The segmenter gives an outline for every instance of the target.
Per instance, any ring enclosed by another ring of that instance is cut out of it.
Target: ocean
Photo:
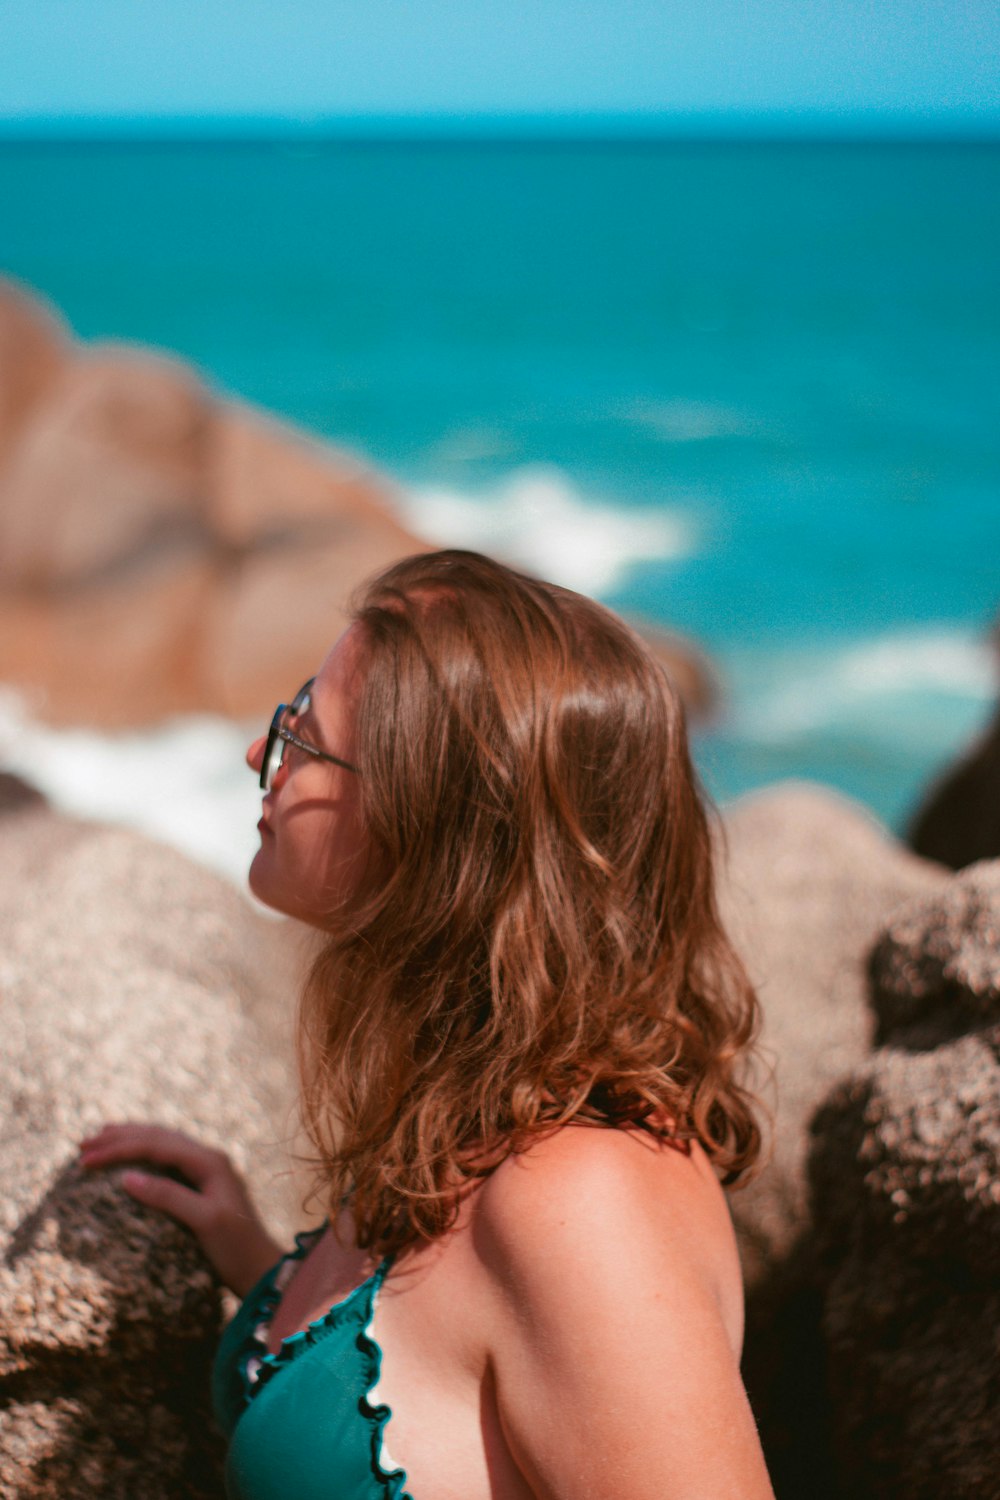
[[[391,476],[408,522],[434,539],[490,550],[697,639],[721,680],[720,716],[695,734],[695,755],[708,789],[719,802],[782,777],[816,778],[858,799],[899,832],[929,780],[989,718],[997,684],[988,636],[1000,595],[1000,144],[629,141],[0,143],[0,268],[49,297],[81,337],[135,341],[178,352],[217,387],[272,409],[365,457]],[[145,736],[60,735],[29,723],[10,694],[0,697],[0,757],[72,809],[139,823],[233,873],[244,852],[232,829],[255,799],[238,759],[243,730],[209,718],[166,726]]]

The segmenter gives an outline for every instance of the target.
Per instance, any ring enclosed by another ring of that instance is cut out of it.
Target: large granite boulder
[[[209,411],[200,383],[179,362],[122,348],[97,346],[75,355],[30,412],[13,444],[3,473],[0,512],[0,584],[44,591],[86,584],[123,568],[140,569],[145,556],[163,550],[198,554],[206,545],[199,513],[201,452]]]
[[[992,1500],[998,1494],[1000,1385],[1000,862],[973,866],[935,894],[905,905],[887,924],[872,953],[871,973],[880,1047],[832,1095],[814,1119],[810,1171],[834,1436],[841,1494],[855,1500]]]
[[[820,1500],[833,1495],[820,1300],[814,1258],[807,1176],[810,1118],[834,1084],[866,1061],[874,1025],[866,1000],[866,958],[880,926],[902,900],[939,889],[947,873],[908,854],[864,808],[818,785],[784,783],[740,799],[724,813],[720,889],[721,912],[758,990],[762,1006],[761,1066],[754,1079],[770,1112],[767,1153],[758,1177],[730,1198],[748,1289],[744,1374],[779,1500]]]
[[[28,692],[34,711],[52,722],[124,726],[155,722],[170,714],[209,710],[259,719],[312,673],[343,625],[345,601],[366,575],[428,545],[398,521],[389,486],[355,458],[238,403],[219,399],[180,361],[123,346],[77,347],[51,313],[16,286],[0,281],[0,677]],[[705,712],[713,700],[712,679],[698,653],[682,640],[657,633],[651,641],[693,712]]]
[[[36,711],[52,721],[119,725],[149,723],[171,713],[223,709],[239,715],[263,715],[313,671],[339,630],[346,598],[365,574],[426,545],[394,519],[388,487],[353,457],[302,436],[248,407],[218,399],[182,362],[120,345],[77,347],[61,329],[55,317],[10,283],[0,283],[0,592],[0,677],[26,690]]]
[[[122,1190],[116,1170],[84,1177],[75,1163],[78,1139],[108,1119],[156,1119],[228,1148],[251,1177],[270,1223],[282,1238],[300,1221],[300,1186],[289,1169],[293,1116],[290,1044],[296,960],[283,925],[258,916],[237,892],[177,854],[133,835],[59,818],[9,780],[0,830],[0,1173],[5,1186],[0,1207],[0,1494],[6,1497],[143,1500],[219,1496],[220,1443],[207,1417],[207,1376],[221,1318],[221,1295],[191,1235],[173,1222],[138,1207]]]
[[[834,1084],[868,1056],[874,1027],[867,1001],[866,964],[870,948],[887,916],[907,898],[940,889],[947,874],[907,852],[862,806],[826,788],[802,783],[783,783],[740,799],[726,810],[719,895],[723,918],[757,988],[762,1008],[761,1067],[757,1075],[770,1116],[766,1164],[753,1182],[731,1199],[749,1284],[755,1285],[786,1260],[809,1221],[806,1168],[810,1117]]]

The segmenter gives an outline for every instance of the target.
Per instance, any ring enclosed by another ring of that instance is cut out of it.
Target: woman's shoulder
[[[635,1496],[722,1494],[773,1498],[739,1371],[743,1302],[738,1260],[725,1200],[703,1151],[693,1146],[686,1152],[637,1131],[568,1126],[506,1161],[483,1186],[471,1227],[478,1244],[482,1295],[467,1302],[492,1373],[502,1428],[521,1470],[546,1494],[619,1493]]]
[[[695,1142],[684,1148],[643,1130],[574,1125],[552,1132],[505,1161],[485,1182],[476,1202],[474,1232],[483,1262],[502,1282],[517,1284],[528,1300],[558,1298],[567,1272],[613,1294],[619,1287],[687,1286],[690,1298],[716,1305],[734,1351],[739,1352],[743,1326],[742,1282],[734,1232],[723,1192],[703,1149]]]
[[[722,1188],[702,1147],[696,1142],[682,1142],[639,1128],[614,1128],[574,1123],[539,1137],[526,1150],[509,1156],[483,1185],[479,1211],[493,1230],[516,1233],[526,1213],[540,1214],[555,1227],[569,1209],[586,1210],[600,1203],[632,1217],[688,1221],[689,1212],[721,1214],[728,1220]]]

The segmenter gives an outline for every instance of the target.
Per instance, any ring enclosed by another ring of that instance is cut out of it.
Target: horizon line
[[[0,142],[166,142],[282,140],[310,142],[447,140],[533,142],[748,140],[1000,141],[1000,111],[963,112],[944,110],[843,110],[775,108],[758,110],[520,112],[458,111],[333,114],[148,113],[144,114],[37,114],[0,115]]]

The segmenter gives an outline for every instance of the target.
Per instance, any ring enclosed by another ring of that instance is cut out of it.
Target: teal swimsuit
[[[296,1235],[296,1249],[281,1259],[250,1292],[222,1337],[213,1368],[212,1392],[217,1420],[230,1441],[226,1466],[226,1490],[230,1500],[280,1500],[293,1492],[297,1500],[410,1500],[403,1469],[390,1467],[383,1451],[383,1433],[392,1411],[368,1399],[378,1381],[382,1354],[371,1333],[376,1297],[391,1263],[386,1259],[365,1282],[304,1330],[284,1339],[277,1355],[266,1351],[267,1329],[295,1267],[325,1230]]]

